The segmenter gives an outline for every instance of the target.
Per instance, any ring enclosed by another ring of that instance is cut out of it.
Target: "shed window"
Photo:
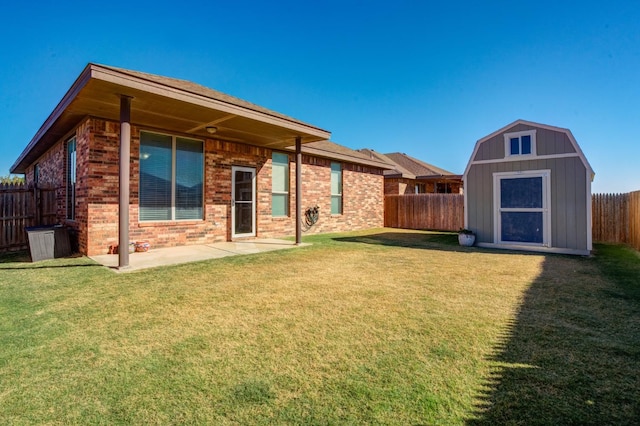
[[[288,216],[289,210],[289,158],[288,154],[274,152],[272,155],[272,216],[277,217]]]
[[[526,131],[511,133],[507,133],[504,135],[505,141],[505,150],[506,156],[524,156],[535,155],[536,151],[536,130],[529,130],[531,131]]]
[[[342,168],[340,163],[333,163],[332,161],[331,166],[331,214],[337,215],[342,214]]]
[[[141,221],[180,220],[194,220],[203,218],[203,196],[204,164],[203,141],[146,132],[141,132],[140,142],[139,217]]]

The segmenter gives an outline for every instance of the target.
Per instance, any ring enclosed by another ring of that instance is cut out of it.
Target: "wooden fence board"
[[[592,217],[593,241],[598,242],[621,243],[629,243],[631,240],[630,213],[630,194],[594,194],[592,200]]]
[[[29,188],[24,185],[10,184],[12,185],[0,185],[0,252],[23,249],[27,248],[27,236],[24,228],[32,226],[54,224],[56,220],[56,191],[52,189],[37,189]]]
[[[390,227],[409,229],[422,229],[452,231],[456,231],[464,226],[464,198],[462,194],[410,194],[406,195],[385,195],[385,226]]]

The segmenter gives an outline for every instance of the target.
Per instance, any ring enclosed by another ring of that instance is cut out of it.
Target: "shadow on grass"
[[[490,371],[476,397],[473,418],[467,421],[468,425],[534,424],[547,425],[575,425],[640,424],[640,258],[637,253],[620,246],[598,246],[598,254],[592,258],[557,255],[546,255],[542,271],[526,292],[514,320],[506,326],[489,359]],[[456,233],[417,233],[383,232],[371,235],[332,238],[335,241],[458,252],[497,253],[490,249],[459,247]],[[528,255],[523,252],[499,251],[505,255]],[[538,258],[541,253],[529,253]]]
[[[66,263],[60,264],[59,261],[64,261],[83,258],[83,256],[79,254],[75,254],[64,258],[60,258],[36,262],[32,262],[28,251],[17,251],[1,254],[0,255],[0,271],[17,270],[48,269],[68,268],[87,267],[101,267],[103,266],[95,263]]]
[[[382,232],[375,234],[371,234],[360,236],[338,237],[333,238],[334,241],[341,242],[347,242],[371,244],[398,247],[425,248],[434,248],[434,246],[448,246],[454,248],[459,248],[457,241],[457,234],[453,233],[439,232],[426,232],[422,233],[416,232],[407,233],[399,232]]]
[[[418,248],[443,251],[462,252],[489,253],[496,253],[495,249],[476,247],[464,247],[459,245],[458,240],[457,233],[449,232],[427,231],[421,232],[417,231],[407,232],[395,232],[391,231],[365,235],[361,236],[337,237],[332,238],[332,241],[368,244],[395,247]],[[531,253],[519,251],[501,250],[498,252],[505,255],[513,254],[539,256],[539,253]]]
[[[468,421],[468,425],[521,424],[591,424],[595,425],[616,424],[639,424],[640,416],[640,258],[626,248],[599,246],[597,257],[589,259],[550,255],[546,257],[543,271],[527,291],[514,322],[507,328],[489,360],[492,370],[477,398],[475,418]]]

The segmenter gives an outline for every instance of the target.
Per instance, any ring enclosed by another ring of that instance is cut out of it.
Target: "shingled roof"
[[[422,179],[440,177],[460,177],[451,172],[420,160],[403,153],[396,152],[392,153],[382,154],[370,149],[360,149],[358,151],[372,159],[385,162],[394,168],[384,172],[386,177],[399,177],[411,179]]]

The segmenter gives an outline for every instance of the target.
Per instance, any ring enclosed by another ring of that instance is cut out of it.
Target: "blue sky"
[[[571,129],[596,173],[593,192],[626,192],[640,189],[640,141],[640,3],[635,1],[436,2],[422,1],[188,1],[114,1],[106,2],[64,1],[33,4],[17,1],[5,6],[0,21],[0,107],[0,126],[6,132],[1,140],[0,175],[4,175],[87,63],[94,62],[190,80],[261,105],[331,131],[333,141],[355,149],[366,147],[382,152],[403,152],[456,173],[462,173],[477,140],[519,118]]]

